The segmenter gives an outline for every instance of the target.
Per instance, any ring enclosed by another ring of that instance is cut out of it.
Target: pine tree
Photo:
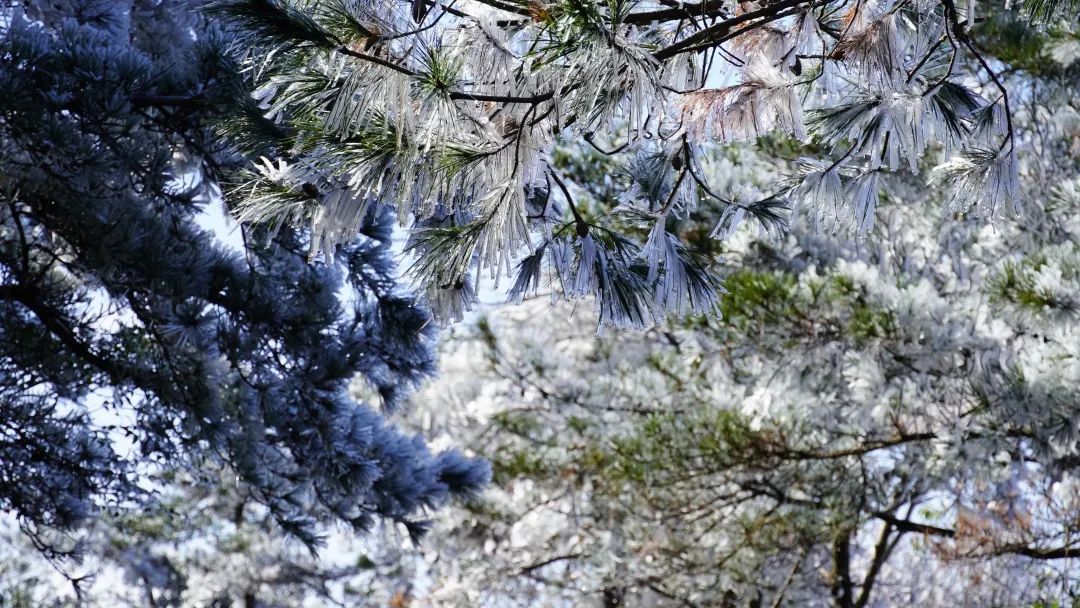
[[[274,224],[310,222],[319,236],[312,248],[327,251],[355,230],[356,220],[369,205],[395,205],[402,220],[412,220],[413,277],[441,316],[458,316],[474,302],[478,274],[511,275],[510,299],[518,299],[545,283],[570,300],[593,295],[600,323],[644,327],[668,314],[716,313],[720,280],[670,228],[691,213],[708,214],[711,235],[720,239],[746,217],[771,230],[783,227],[786,210],[798,210],[864,234],[874,225],[876,200],[893,175],[918,171],[931,157],[940,165],[935,183],[948,190],[942,209],[992,218],[1020,209],[1018,149],[1033,136],[1015,127],[1024,89],[1012,89],[980,30],[982,7],[945,0],[794,0],[732,3],[708,0],[697,3],[468,0],[456,3],[334,0],[223,0],[212,3],[213,14],[241,33],[239,49],[264,113],[285,131],[273,156],[242,179],[233,196],[240,217]],[[706,156],[717,143],[758,139],[763,136],[792,139],[801,161],[771,181],[732,197],[707,180]],[[576,184],[557,165],[556,149],[588,146],[612,158],[631,184],[612,205],[587,207],[578,198],[588,184]],[[1031,1],[1013,22],[1024,34],[1039,35],[1052,18],[1071,15],[1063,4]],[[318,204],[302,206],[296,201],[306,184],[318,184]]]
[[[917,175],[882,176],[886,189],[875,200],[877,219],[863,238],[845,229],[823,230],[814,214],[800,215],[780,238],[743,224],[721,242],[707,237],[714,221],[706,212],[670,224],[680,240],[724,260],[726,292],[718,300],[722,316],[699,315],[642,332],[609,332],[598,339],[589,335],[598,318],[569,303],[551,308],[546,295],[453,330],[442,378],[418,396],[416,424],[460,438],[472,433],[493,465],[493,489],[442,523],[435,584],[414,603],[435,606],[599,605],[620,595],[628,606],[1067,606],[1080,590],[1076,571],[1080,437],[1076,399],[1080,212],[1076,87],[1075,34],[1064,28],[1038,36],[1006,15],[980,23],[980,40],[1009,62],[1007,84],[1026,93],[1013,127],[1042,134],[1018,148],[1025,217],[989,226],[973,215],[937,213],[951,191],[924,187],[942,150],[933,151]],[[769,183],[800,160],[783,138],[763,138],[752,144],[733,144],[710,154],[708,178],[720,193],[736,195],[748,183]],[[582,185],[578,199],[584,207],[612,205],[628,186],[606,155],[582,146],[558,153],[560,169]],[[448,395],[458,408],[441,407]]]
[[[12,608],[106,608],[256,606],[263,608],[319,608],[323,606],[396,606],[394,597],[404,597],[425,570],[425,562],[416,552],[437,540],[427,536],[418,546],[393,522],[379,522],[361,536],[339,526],[320,527],[327,547],[314,555],[299,543],[288,542],[266,508],[256,502],[228,470],[205,468],[197,472],[169,468],[154,476],[157,498],[143,509],[103,515],[81,535],[85,557],[80,564],[65,563],[65,574],[80,581],[74,590],[18,532],[3,525],[11,518],[0,518],[0,604]]]
[[[397,431],[383,416],[398,409],[412,386],[433,372],[433,334],[426,310],[400,291],[389,247],[391,218],[373,208],[324,263],[307,262],[308,233],[291,225],[275,230],[242,227],[243,244],[233,247],[202,226],[215,206],[217,172],[244,160],[209,134],[206,110],[237,91],[222,50],[228,36],[210,27],[183,1],[56,0],[39,3],[6,2],[0,12],[0,265],[0,509],[15,513],[43,550],[63,553],[72,548],[48,533],[72,529],[105,510],[126,510],[155,498],[144,479],[163,468],[222,466],[238,478],[252,499],[267,506],[278,524],[314,548],[318,520],[339,520],[360,531],[380,517],[403,523],[414,533],[423,532],[422,512],[484,485],[486,465],[452,450],[432,455],[419,437]],[[347,387],[357,375],[372,387],[377,403],[370,405],[350,399]]]
[[[845,239],[824,239],[801,230],[780,246],[738,239],[744,269],[728,277],[723,321],[700,318],[641,333],[612,332],[596,340],[587,336],[597,319],[585,311],[536,299],[455,331],[445,356],[446,374],[418,397],[416,424],[460,439],[471,434],[493,466],[493,484],[482,501],[454,510],[435,530],[434,584],[414,602],[420,606],[600,606],[612,588],[625,595],[627,606],[1014,606],[1063,605],[1079,591],[1075,567],[1078,503],[1076,404],[1071,396],[1080,376],[1073,356],[1077,317],[1065,307],[996,296],[1000,278],[988,285],[962,275],[1024,276],[1043,293],[1071,293],[1075,274],[1060,274],[1062,260],[1034,255],[1037,263],[1000,260],[1014,237],[984,234],[969,248],[952,249],[936,240],[976,227],[970,220],[940,226],[918,219],[927,207],[881,209],[892,228],[909,235],[894,247],[864,249]],[[1046,220],[1074,225],[1080,199],[1072,197]],[[1080,236],[1073,227],[1067,232],[1071,250]],[[435,406],[449,395],[459,408]]]

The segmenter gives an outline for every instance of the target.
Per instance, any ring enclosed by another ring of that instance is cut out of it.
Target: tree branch
[[[867,605],[877,576],[895,546],[895,542],[890,542],[890,536],[894,529],[893,525],[888,522],[884,522],[881,535],[875,547],[871,563],[862,583],[859,595],[854,604],[855,608],[862,608]],[[904,533],[898,531],[897,538]]]
[[[759,18],[763,20],[755,24],[751,27],[742,29],[739,33],[794,13],[785,13],[784,11],[804,5],[813,5],[816,0],[781,0],[763,8],[745,13],[724,21],[717,23],[654,53],[653,56],[658,60],[664,60],[682,53],[698,50],[717,44],[727,39],[736,26]]]
[[[1019,555],[1035,559],[1049,560],[1074,558],[1080,556],[1080,546],[1074,545],[1045,548],[1033,547],[1029,545],[1013,543],[1008,545],[990,548],[989,555]],[[900,519],[888,512],[874,512],[872,516],[893,526],[900,531],[917,533],[944,538],[956,538],[956,530]]]
[[[40,298],[36,289],[22,285],[0,285],[0,299],[14,301],[20,303],[33,313],[46,329],[66,346],[75,354],[109,375],[114,382],[121,382],[128,376],[111,361],[93,351],[88,344],[82,341],[68,324],[63,321],[61,313],[45,304]]]
[[[525,575],[533,572],[546,566],[560,561],[576,559],[584,556],[584,554],[580,552],[559,555],[539,561],[521,568],[518,575]]]
[[[846,533],[834,541],[833,546],[834,578],[831,591],[833,599],[839,608],[853,608],[853,585],[850,574],[850,535]]]

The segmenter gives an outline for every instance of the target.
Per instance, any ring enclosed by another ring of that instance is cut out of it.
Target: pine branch
[[[660,22],[712,17],[725,12],[731,3],[726,0],[705,0],[704,2],[680,4],[668,9],[636,13],[632,13],[623,19],[622,23],[634,25],[646,25]],[[676,3],[668,3],[672,6]]]
[[[714,46],[731,37],[733,31],[736,26],[759,19],[761,19],[747,27],[737,31],[741,33],[800,11],[790,12],[784,12],[790,9],[799,8],[805,5],[810,6],[815,4],[817,0],[781,0],[755,11],[751,11],[717,23],[654,53],[654,57],[659,60],[665,60],[686,52],[691,52]]]
[[[213,102],[201,95],[193,95],[189,96],[179,95],[164,95],[149,93],[134,93],[128,98],[134,108],[149,107],[180,107],[200,109],[213,105]]]
[[[1001,93],[1004,107],[1007,127],[1007,135],[1000,145],[999,150],[1003,150],[1005,146],[1009,145],[1011,150],[1015,148],[1015,139],[1008,91],[997,74],[991,67],[971,39],[965,27],[960,21],[954,0],[941,0],[945,8],[947,24],[946,26],[955,38],[961,42],[972,54],[980,65],[986,72]]]
[[[48,331],[70,349],[73,353],[109,376],[113,382],[122,383],[131,379],[128,373],[112,361],[95,352],[92,347],[76,334],[70,324],[65,321],[63,313],[49,306],[42,300],[38,291],[31,286],[21,285],[0,285],[0,299],[15,301],[21,304],[31,311]]]
[[[1080,545],[1065,545],[1049,548],[1043,548],[1022,544],[1013,543],[1002,546],[989,548],[988,555],[1018,555],[1034,559],[1044,560],[1073,559],[1080,555]],[[875,518],[895,527],[898,531],[907,532],[912,532],[930,536],[954,539],[957,535],[956,530],[928,524],[913,522],[906,519],[901,519],[890,513],[878,511],[870,514]]]

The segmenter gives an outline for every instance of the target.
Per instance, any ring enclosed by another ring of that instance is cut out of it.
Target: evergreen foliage
[[[276,231],[242,228],[243,246],[228,246],[201,225],[213,208],[215,171],[243,160],[215,141],[205,125],[207,109],[236,91],[221,46],[226,38],[180,1],[53,0],[40,3],[5,3],[0,11],[0,252],[0,509],[14,512],[45,549],[70,550],[63,542],[48,542],[46,531],[70,529],[106,509],[129,509],[153,498],[152,488],[140,481],[161,467],[226,466],[273,515],[277,523],[312,547],[318,544],[316,522],[329,517],[363,531],[377,518],[390,518],[420,533],[422,512],[484,485],[487,465],[454,451],[431,454],[419,437],[399,432],[379,413],[397,410],[414,385],[433,371],[433,337],[427,311],[399,290],[389,247],[389,217],[372,209],[324,264],[309,264],[305,253],[311,235],[290,225]],[[375,389],[377,404],[357,403],[346,391],[356,375]]]
[[[27,10],[5,5],[0,84],[15,94],[0,101],[0,394],[6,416],[0,425],[1,507],[17,514],[39,549],[53,549],[35,527],[68,528],[100,513],[84,540],[106,570],[124,571],[127,583],[82,589],[85,604],[276,605],[513,606],[1059,606],[1080,594],[1075,559],[1080,520],[1077,290],[1080,286],[1080,123],[1075,5],[1039,0],[994,15],[989,5],[940,1],[617,2],[219,0],[210,13],[229,36],[169,3],[59,0]],[[481,272],[510,273],[510,306],[449,329],[438,378],[415,395],[407,422],[440,445],[465,442],[491,461],[492,489],[477,497],[489,469],[452,451],[435,455],[360,401],[395,410],[431,371],[433,330],[424,311],[395,284],[388,243],[394,214],[411,228],[412,274],[429,305],[458,317],[476,302]],[[0,599],[40,604],[50,580],[16,558],[0,560]],[[245,241],[241,248],[221,244],[201,228],[219,175]],[[417,513],[453,494],[471,497],[438,520],[422,549],[406,549],[395,522],[410,536],[426,530]],[[310,543],[330,533],[335,555],[319,558],[279,542],[281,525]],[[385,533],[370,544],[318,525],[323,518]],[[988,223],[1022,198],[1023,217]],[[613,323],[641,329],[592,334]]]
[[[419,0],[216,0],[209,10],[241,36],[235,50],[265,115],[282,130],[263,176],[243,181],[245,189],[269,179],[285,194],[315,183],[319,203],[299,208],[288,200],[235,192],[235,203],[248,220],[310,222],[318,235],[311,252],[328,251],[355,231],[357,220],[370,205],[393,205],[414,234],[412,277],[440,317],[456,318],[473,305],[480,275],[510,275],[509,300],[518,300],[544,286],[570,300],[592,297],[600,325],[649,326],[674,314],[715,313],[721,290],[718,273],[675,236],[673,224],[694,213],[711,221],[710,237],[724,240],[747,218],[773,233],[784,230],[788,210],[808,214],[822,225],[867,234],[874,225],[878,201],[891,182],[913,173],[949,192],[940,209],[992,219],[1021,209],[1019,150],[1037,136],[1016,126],[1027,91],[1010,85],[993,52],[1008,62],[1013,45],[994,38],[1003,27],[1016,38],[1055,38],[1057,57],[1075,55],[1074,24],[1056,18],[1074,14],[1063,4],[1033,0],[998,19],[982,15],[984,6],[947,0],[796,0],[732,3],[710,0],[696,3],[464,0],[450,4]],[[718,143],[783,138],[801,160],[767,183],[729,193],[708,180],[708,158]],[[598,151],[627,182],[617,199],[588,207],[578,198],[593,185],[565,173],[557,162],[559,147]],[[922,171],[929,162],[938,166],[932,177]]]

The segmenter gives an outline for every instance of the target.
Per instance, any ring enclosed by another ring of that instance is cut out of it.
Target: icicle
[[[597,282],[596,270],[597,256],[597,247],[591,235],[586,235],[580,242],[580,254],[578,268],[571,293],[578,297],[594,293]]]
[[[878,172],[869,172],[858,180],[853,197],[854,215],[853,219],[856,225],[859,234],[866,234],[873,225],[878,195]]]
[[[660,259],[665,243],[667,236],[665,227],[666,219],[666,213],[660,215],[653,227],[645,244],[640,253],[640,257],[644,258],[647,262],[648,268],[647,282],[651,284],[657,279],[660,263]]]
[[[731,204],[725,209],[719,220],[710,235],[709,237],[723,241],[733,236],[745,218],[746,210],[742,205]]]

